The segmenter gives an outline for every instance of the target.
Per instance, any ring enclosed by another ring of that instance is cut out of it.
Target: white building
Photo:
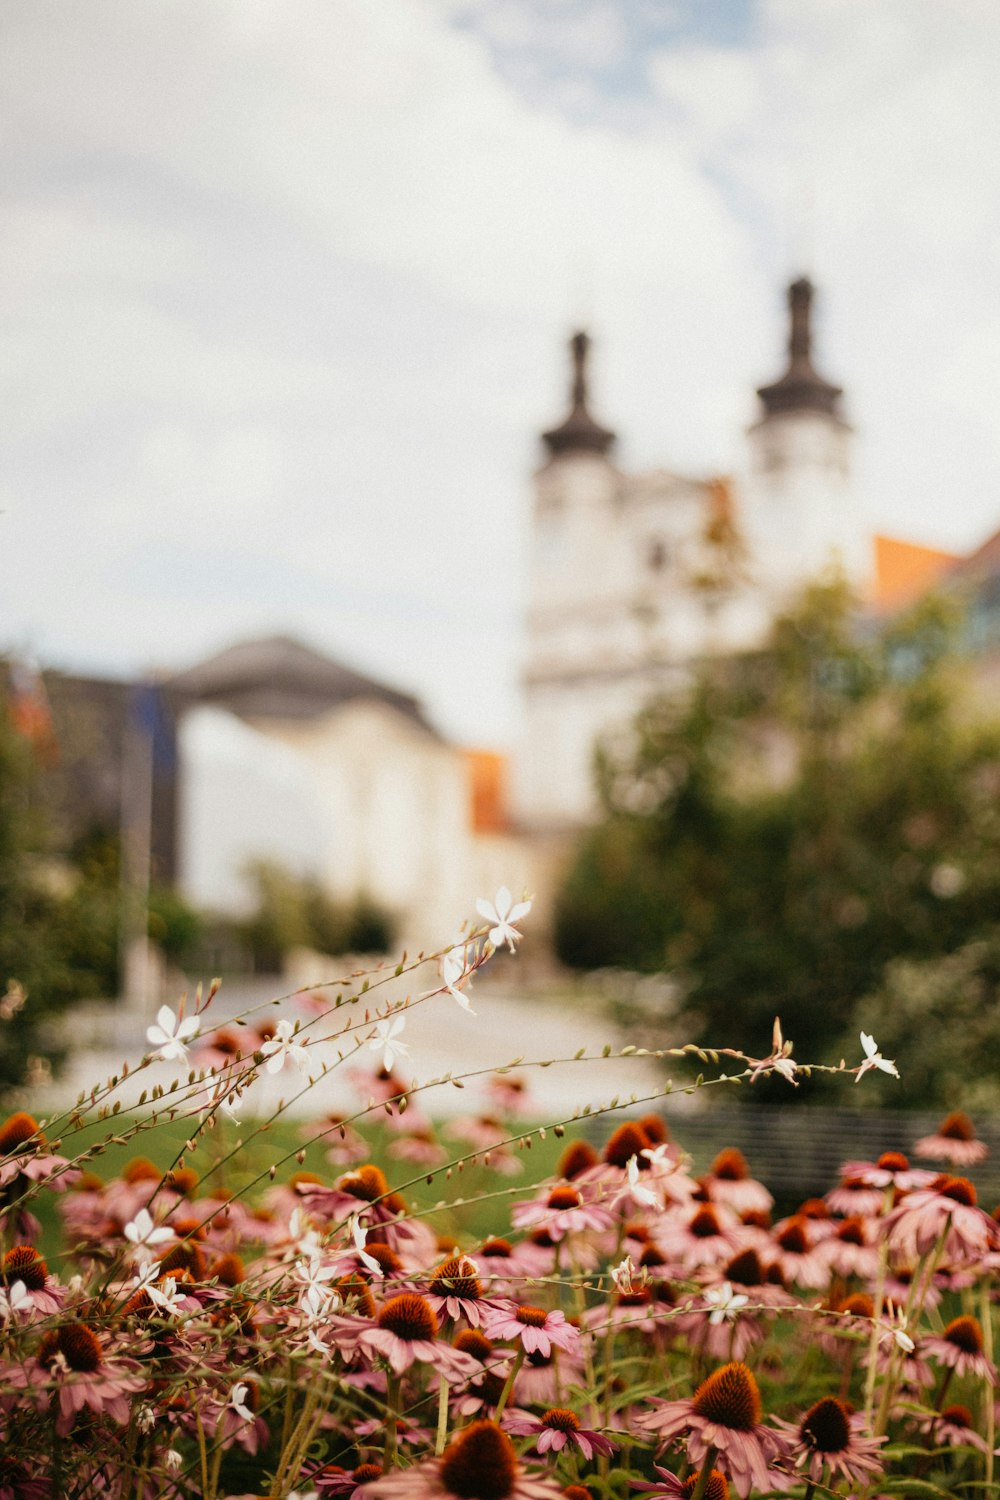
[[[447,943],[474,910],[474,898],[506,882],[519,889],[528,876],[524,854],[505,827],[500,757],[451,745],[434,730],[413,698],[361,675],[296,640],[278,636],[234,645],[171,680],[171,691],[180,704],[179,755],[179,885],[194,904],[232,915],[245,915],[251,903],[250,867],[259,860],[276,861],[295,875],[313,877],[334,898],[348,904],[365,895],[396,918],[399,945],[417,949]]]
[[[761,641],[775,613],[803,584],[835,564],[860,591],[868,591],[872,572],[871,542],[851,489],[851,431],[840,410],[841,391],[816,372],[811,351],[812,285],[801,278],[788,291],[790,322],[787,369],[777,381],[759,388],[760,415],[747,434],[745,465],[735,479],[680,475],[665,469],[631,475],[614,462],[615,434],[601,425],[590,411],[587,375],[588,336],[579,332],[572,340],[571,410],[562,424],[542,434],[548,457],[536,475],[524,691],[525,737],[516,761],[516,803],[522,825],[535,833],[578,827],[594,813],[593,750],[600,735],[628,725],[646,701],[684,685],[693,663],[702,656],[750,649]]]

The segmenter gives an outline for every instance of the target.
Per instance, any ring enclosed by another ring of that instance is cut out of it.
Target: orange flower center
[[[909,1160],[903,1153],[896,1151],[888,1151],[881,1154],[877,1162],[879,1168],[893,1172],[901,1172],[909,1169]]]
[[[517,1307],[515,1315],[518,1322],[524,1326],[539,1328],[543,1327],[546,1321],[547,1313],[543,1310],[532,1306],[522,1305]]]
[[[975,1130],[970,1118],[965,1112],[956,1111],[949,1114],[938,1128],[937,1134],[943,1137],[967,1142],[975,1139]]]
[[[741,1431],[750,1431],[761,1421],[761,1403],[758,1387],[750,1370],[741,1362],[732,1362],[715,1371],[698,1387],[694,1397],[694,1408],[698,1415],[731,1429]]]
[[[554,1408],[546,1411],[541,1418],[543,1427],[567,1433],[580,1431],[580,1422],[575,1413],[566,1409]]]
[[[574,1188],[567,1186],[559,1186],[552,1190],[547,1201],[547,1206],[554,1209],[565,1210],[579,1207],[582,1202],[581,1194]]]
[[[731,1259],[725,1269],[725,1279],[747,1286],[760,1286],[763,1281],[763,1268],[758,1253],[751,1248],[740,1253]]]
[[[366,1164],[342,1178],[339,1185],[342,1191],[357,1199],[368,1202],[372,1202],[385,1196],[389,1192],[388,1182],[380,1168],[372,1164]]]
[[[40,1133],[37,1121],[27,1112],[20,1111],[11,1115],[0,1128],[0,1154],[11,1154],[34,1138],[36,1146],[44,1143],[44,1136]]]
[[[813,1448],[823,1453],[840,1453],[847,1447],[850,1441],[849,1408],[837,1398],[828,1397],[820,1400],[811,1407],[800,1424],[800,1437]]]
[[[22,1245],[14,1247],[4,1256],[0,1278],[3,1284],[8,1286],[18,1280],[22,1281],[28,1291],[38,1291],[44,1288],[48,1272],[46,1264],[38,1252],[31,1247]]]
[[[433,1310],[423,1297],[412,1293],[403,1293],[388,1300],[377,1315],[378,1327],[387,1329],[401,1338],[412,1341],[433,1339],[437,1332],[437,1323]]]
[[[711,1174],[719,1179],[733,1181],[740,1181],[749,1179],[749,1168],[743,1155],[737,1148],[726,1148],[718,1154],[711,1168]]]
[[[505,1500],[511,1493],[517,1480],[518,1466],[510,1439],[492,1422],[483,1420],[473,1423],[447,1448],[441,1461],[440,1477],[448,1491],[461,1500]]]
[[[940,1190],[943,1195],[968,1206],[977,1206],[977,1195],[975,1187],[966,1177],[948,1177],[945,1181]]]
[[[973,1355],[981,1354],[983,1350],[982,1332],[979,1322],[972,1316],[964,1315],[956,1318],[949,1323],[944,1330],[943,1337],[964,1352]]]
[[[473,1300],[479,1298],[482,1293],[481,1285],[475,1274],[473,1263],[465,1256],[449,1259],[440,1266],[431,1283],[430,1290],[432,1294],[441,1297],[456,1296]]]
[[[640,1154],[649,1146],[649,1140],[642,1128],[637,1123],[627,1122],[620,1126],[613,1132],[604,1149],[604,1158],[607,1163],[624,1169],[633,1156],[637,1157],[640,1170],[649,1166],[648,1159]]]

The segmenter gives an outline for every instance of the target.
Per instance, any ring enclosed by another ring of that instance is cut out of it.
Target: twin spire
[[[808,278],[801,277],[788,287],[789,322],[788,367],[778,380],[757,390],[766,418],[779,413],[816,412],[844,421],[839,406],[842,389],[829,382],[817,372],[812,361],[812,330],[811,323],[814,288]],[[577,331],[570,340],[572,371],[570,392],[571,410],[562,423],[541,435],[552,458],[575,452],[607,454],[616,441],[615,433],[599,424],[588,409],[587,362],[591,341],[585,332]]]

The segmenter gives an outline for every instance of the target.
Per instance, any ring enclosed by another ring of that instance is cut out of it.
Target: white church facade
[[[524,688],[525,733],[515,764],[516,809],[520,824],[530,834],[558,833],[586,823],[594,814],[593,750],[600,736],[628,726],[646,701],[682,687],[697,659],[751,649],[761,642],[775,613],[808,581],[835,566],[862,595],[871,589],[873,548],[851,481],[852,431],[841,410],[842,391],[817,372],[812,349],[812,284],[803,278],[789,286],[788,366],[777,381],[759,388],[760,415],[748,431],[743,469],[732,478],[683,476],[664,469],[630,474],[615,462],[615,435],[592,415],[587,370],[589,339],[581,332],[571,339],[572,373],[569,415],[542,437],[547,456],[535,479]]]

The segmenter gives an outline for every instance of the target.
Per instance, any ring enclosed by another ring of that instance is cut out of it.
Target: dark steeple
[[[826,381],[816,370],[812,361],[811,311],[814,289],[808,278],[800,278],[791,284],[788,290],[788,300],[790,313],[789,362],[786,372],[774,383],[757,389],[767,417],[777,413],[805,411],[817,412],[843,420],[839,408],[842,389]]]
[[[573,373],[571,388],[571,410],[566,419],[558,426],[541,435],[552,457],[571,452],[588,452],[606,454],[615,442],[615,434],[597,423],[588,410],[587,401],[587,356],[591,340],[585,332],[579,331],[570,340]]]

